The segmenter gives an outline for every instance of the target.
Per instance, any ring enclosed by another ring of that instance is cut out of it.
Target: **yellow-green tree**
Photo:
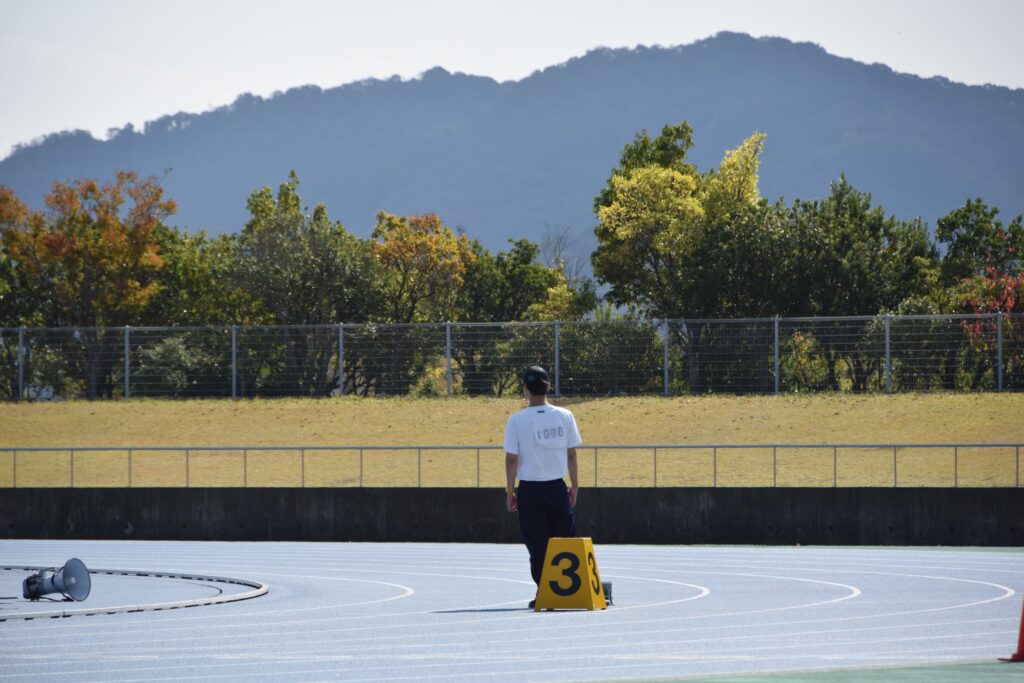
[[[763,150],[766,135],[756,132],[735,149],[727,151],[717,170],[712,170],[702,178],[700,192],[700,203],[704,211],[706,222],[710,224],[731,219],[739,212],[757,204],[761,198],[758,185],[759,177],[760,156]]]
[[[736,148],[726,153],[718,169],[700,176],[677,155],[662,154],[668,163],[661,163],[659,156],[643,152],[650,149],[676,149],[670,143],[639,138],[634,144],[644,147],[639,151],[627,146],[621,166],[609,179],[608,186],[595,204],[599,222],[596,230],[599,246],[592,256],[595,275],[610,286],[608,298],[616,304],[630,306],[657,317],[678,317],[703,314],[709,265],[703,258],[709,233],[714,227],[731,221],[742,212],[757,205],[761,199],[758,187],[759,158],[764,144],[764,134],[754,134]],[[635,165],[636,158],[649,159],[649,165]],[[667,129],[668,134],[675,135],[675,129]]]
[[[703,210],[696,195],[697,179],[673,169],[658,167],[643,167],[610,180],[616,198],[608,205],[598,209],[599,224],[596,231],[599,245],[593,256],[594,274],[611,285],[608,297],[617,304],[634,305],[662,315],[674,309],[675,285],[680,258],[694,245],[702,226]]]

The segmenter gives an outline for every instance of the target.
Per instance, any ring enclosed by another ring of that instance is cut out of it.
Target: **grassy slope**
[[[524,404],[520,399],[300,399],[241,401],[134,401],[0,404],[0,446],[96,446],[439,445],[500,444],[506,417]],[[575,411],[586,444],[686,443],[965,442],[1024,442],[1024,394],[940,394],[936,395],[856,395],[569,399],[554,401]]]

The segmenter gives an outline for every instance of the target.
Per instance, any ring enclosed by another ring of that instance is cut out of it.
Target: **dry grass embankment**
[[[18,465],[18,485],[68,486],[71,474],[69,447],[238,446],[329,446],[500,445],[506,417],[524,404],[520,398],[384,399],[335,399],[68,402],[0,405],[0,448],[53,446],[52,453],[24,455]],[[935,395],[821,395],[813,396],[580,398],[553,401],[575,411],[586,444],[704,444],[950,442],[1024,442],[1024,394],[939,394]],[[835,473],[843,485],[892,485],[892,451],[843,451],[836,461],[831,450],[753,450],[712,452],[659,450],[658,485],[771,485],[831,485]],[[308,452],[301,468],[297,452],[241,453],[194,452],[186,466],[183,454],[137,453],[132,461],[133,486],[183,485],[186,469],[191,485],[358,485],[358,452]],[[364,485],[475,485],[478,472],[475,452],[427,451],[419,462],[415,452],[376,452],[364,462]],[[961,452],[958,464],[960,485],[1012,485],[1016,474],[1015,452]],[[602,452],[599,463],[601,485],[650,485],[653,481],[653,453],[648,449]],[[905,451],[900,454],[900,482],[907,485],[944,485],[952,482],[952,452]],[[126,485],[128,468],[124,453],[78,453],[74,465],[75,486]],[[501,485],[501,452],[485,451],[480,460],[480,481],[486,485]],[[0,452],[0,486],[10,486],[14,476],[13,457]],[[592,483],[594,466],[590,452],[581,453],[581,480]]]

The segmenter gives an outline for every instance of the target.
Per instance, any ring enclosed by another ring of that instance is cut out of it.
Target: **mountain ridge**
[[[828,183],[843,173],[893,215],[933,221],[975,195],[1002,209],[1004,218],[1024,212],[1023,89],[959,84],[939,76],[926,78],[830,54],[816,44],[726,32],[687,45],[598,48],[509,82],[434,67],[411,79],[366,79],[328,88],[307,84],[265,97],[243,93],[231,103],[202,113],[177,112],[149,121],[139,131],[128,124],[101,141],[84,132],[61,132],[18,147],[0,163],[0,184],[10,185],[31,206],[39,206],[52,181],[83,177],[105,178],[121,167],[162,177],[168,196],[179,203],[179,214],[169,221],[187,229],[207,228],[213,233],[239,231],[246,221],[245,201],[252,190],[281,183],[294,168],[302,181],[300,192],[309,204],[325,202],[331,216],[359,235],[368,236],[378,209],[403,214],[432,211],[493,249],[504,248],[506,239],[525,237],[538,241],[551,226],[569,227],[578,252],[589,251],[593,242],[591,205],[623,148],[641,128],[655,133],[665,124],[688,120],[695,130],[691,158],[702,172],[718,164],[723,153],[757,130],[768,134],[761,170],[761,193],[770,200],[821,197],[828,193]]]

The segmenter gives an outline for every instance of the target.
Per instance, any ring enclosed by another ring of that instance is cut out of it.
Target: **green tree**
[[[237,240],[233,272],[235,283],[258,299],[276,324],[315,324],[365,321],[380,306],[380,273],[369,244],[348,232],[341,223],[330,221],[325,204],[317,204],[311,212],[303,206],[298,191],[299,179],[293,171],[287,181],[279,186],[276,198],[268,186],[251,193],[247,203],[251,216]]]
[[[252,340],[242,361],[243,393],[304,393],[323,396],[338,386],[337,333],[329,329],[294,327],[365,321],[380,307],[382,272],[369,243],[349,233],[340,223],[331,221],[324,205],[318,203],[310,213],[303,205],[298,192],[299,179],[293,171],[287,182],[280,184],[276,197],[268,186],[251,193],[247,203],[251,216],[236,242],[232,275],[235,286],[253,296],[275,324],[291,326],[280,330],[252,331],[261,334],[261,340]],[[273,344],[265,341],[274,335],[281,335]]]
[[[595,273],[609,287],[608,300],[649,316],[692,319],[681,330],[692,391],[721,390],[726,375],[705,374],[704,350],[724,343],[718,336],[729,333],[731,345],[756,361],[750,370],[736,375],[736,387],[770,386],[771,372],[760,351],[767,343],[762,330],[752,325],[740,340],[732,328],[692,320],[696,318],[760,317],[776,315],[870,316],[896,307],[907,298],[929,295],[936,281],[937,253],[923,221],[897,221],[842,178],[832,185],[829,197],[820,201],[796,201],[791,208],[763,201],[758,190],[759,161],[766,137],[757,133],[726,154],[718,167],[698,176],[685,166],[683,153],[663,164],[649,149],[655,145],[642,134],[628,149],[596,202],[598,247],[592,256]],[[863,330],[805,330],[805,348],[821,348],[826,356],[830,388],[839,388],[838,361],[843,361],[855,389],[863,390],[878,373],[877,356],[866,351],[877,332],[866,322]],[[851,334],[859,336],[863,343],[846,343]]]
[[[502,322],[522,320],[530,306],[544,300],[548,290],[558,282],[558,272],[538,261],[539,247],[528,240],[522,239],[512,242],[509,250],[493,255],[477,241],[470,242],[470,247],[474,257],[468,263],[458,295],[456,307],[456,319],[471,322]]]
[[[160,286],[147,311],[148,324],[156,326],[178,326],[271,324],[275,321],[255,293],[260,290],[250,291],[236,281],[235,257],[239,250],[237,235],[223,235],[211,239],[204,230],[194,235],[169,226],[162,226],[156,233],[160,251],[165,259],[165,265],[159,273],[157,280]]]
[[[826,316],[865,316],[896,310],[905,299],[928,295],[932,286],[939,256],[929,238],[927,226],[920,220],[902,221],[887,215],[881,207],[873,206],[870,194],[862,193],[843,177],[832,183],[829,197],[822,201],[795,201],[791,217],[803,239],[801,265],[807,271],[809,288],[804,306],[811,314]],[[880,334],[871,320],[858,324],[851,322],[829,322],[817,327],[815,333],[823,349],[828,370],[828,385],[833,390],[839,390],[839,361],[843,361],[855,391],[867,390],[872,379],[881,377],[879,354],[865,350],[879,341],[869,341]]]
[[[147,308],[145,324],[163,329],[132,330],[132,393],[136,396],[159,396],[194,397],[230,395],[231,333],[228,325],[270,324],[274,320],[254,295],[237,284],[234,277],[237,235],[223,235],[210,239],[204,231],[192,234],[167,226],[157,229],[156,238],[165,264],[156,277],[160,289]]]
[[[456,319],[470,323],[487,322],[496,324],[527,319],[527,309],[548,297],[548,289],[558,282],[558,272],[538,262],[539,248],[527,239],[511,242],[510,250],[493,255],[475,240],[469,244],[475,257],[467,266],[456,304]],[[509,336],[516,337],[521,328],[503,328],[454,325],[452,356],[461,380],[461,390],[468,395],[490,395],[498,391],[520,370],[509,360]]]
[[[1006,225],[998,218],[999,208],[989,207],[979,199],[968,199],[963,207],[956,209],[937,221],[936,240],[946,248],[942,263],[942,285],[949,287],[974,276],[986,276],[985,268],[992,268],[998,276],[1013,275],[1021,272],[1024,249],[1024,217],[1018,216]]]

